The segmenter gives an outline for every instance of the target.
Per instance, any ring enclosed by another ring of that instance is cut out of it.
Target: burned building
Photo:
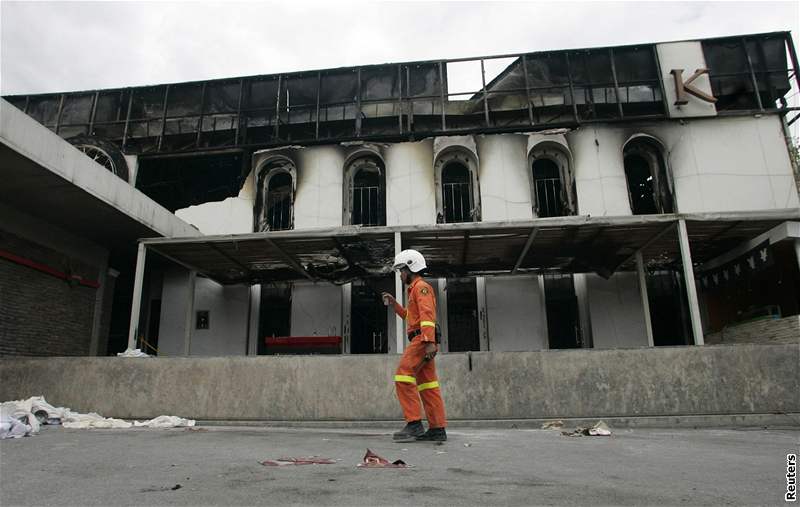
[[[200,237],[146,239],[140,242],[128,342],[160,355],[249,355],[298,352],[387,353],[403,350],[403,329],[377,297],[384,290],[403,293],[389,266],[396,251],[413,247],[425,254],[439,301],[445,351],[522,351],[552,348],[618,348],[795,338],[800,332],[800,214],[796,165],[787,131],[799,113],[786,102],[798,82],[796,54],[789,32],[699,40],[366,66],[119,89],[6,97],[10,103],[83,151],[87,155],[204,234]]]

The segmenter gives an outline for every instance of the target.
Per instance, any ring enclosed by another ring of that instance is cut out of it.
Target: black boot
[[[406,442],[413,441],[417,438],[423,435],[425,431],[421,421],[414,421],[408,423],[402,430],[393,434],[393,441]]]
[[[423,434],[416,437],[416,441],[424,441],[443,442],[447,440],[447,437],[445,428],[431,428]]]

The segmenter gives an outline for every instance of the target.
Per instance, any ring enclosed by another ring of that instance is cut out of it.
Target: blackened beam
[[[248,267],[238,260],[227,253],[214,243],[206,242],[205,244],[210,247],[224,257],[238,266],[244,270],[245,274],[249,276],[251,275],[249,267]]]
[[[671,222],[665,227],[645,242],[642,246],[637,249],[637,252],[642,251],[648,248],[676,226],[677,222]],[[632,260],[636,258],[636,252],[632,254],[617,265],[613,270],[615,272],[621,267]]]
[[[264,238],[263,240],[283,257],[284,261],[297,272],[313,282],[318,280],[310,274],[294,257],[285,251],[270,238]]]
[[[511,269],[511,274],[516,274],[520,267],[524,259],[531,247],[533,243],[538,232],[538,228],[532,228],[529,234],[525,244],[519,255],[515,264],[512,270]]]
[[[216,280],[216,277],[212,276],[209,272],[192,265],[184,261],[178,259],[170,255],[165,253],[158,249],[158,245],[148,245],[148,248],[153,252],[163,257],[168,260],[177,264],[191,271],[195,271],[200,274],[204,276],[213,280]]]
[[[343,245],[339,239],[334,237],[332,240],[341,255],[347,262],[350,267],[357,267],[358,265],[353,259],[348,252],[346,247]]]
[[[461,264],[462,267],[465,267],[469,251],[470,231],[465,231],[463,238],[463,244]]]

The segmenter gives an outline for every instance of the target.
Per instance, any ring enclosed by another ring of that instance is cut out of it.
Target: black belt
[[[422,333],[420,329],[418,329],[408,333],[407,332],[408,340],[411,341],[416,337],[422,334]]]

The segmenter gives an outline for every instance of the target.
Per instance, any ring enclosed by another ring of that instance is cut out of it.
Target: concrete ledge
[[[783,413],[800,413],[798,362],[800,348],[795,345],[719,345],[715,346],[596,350],[578,350],[498,353],[488,352],[445,354],[436,360],[450,420],[498,420],[603,419],[607,421],[652,417],[665,418],[684,416],[735,418]],[[0,400],[18,399],[40,394],[53,404],[115,417],[146,418],[167,414],[203,420],[336,421],[397,421],[401,416],[392,379],[398,356],[292,356],[189,358],[7,358],[0,360]]]
[[[800,413],[784,414],[739,414],[717,415],[634,417],[588,418],[559,419],[564,423],[564,429],[592,426],[601,419],[613,429],[661,428],[762,428],[783,429],[800,428]],[[340,421],[309,421],[199,420],[197,426],[224,427],[302,428],[309,429],[372,430],[396,431],[402,423],[397,420],[365,421],[344,420]],[[554,419],[486,419],[484,420],[448,420],[448,427],[454,429],[465,429],[469,428],[484,429],[541,429],[544,423],[554,421]]]

